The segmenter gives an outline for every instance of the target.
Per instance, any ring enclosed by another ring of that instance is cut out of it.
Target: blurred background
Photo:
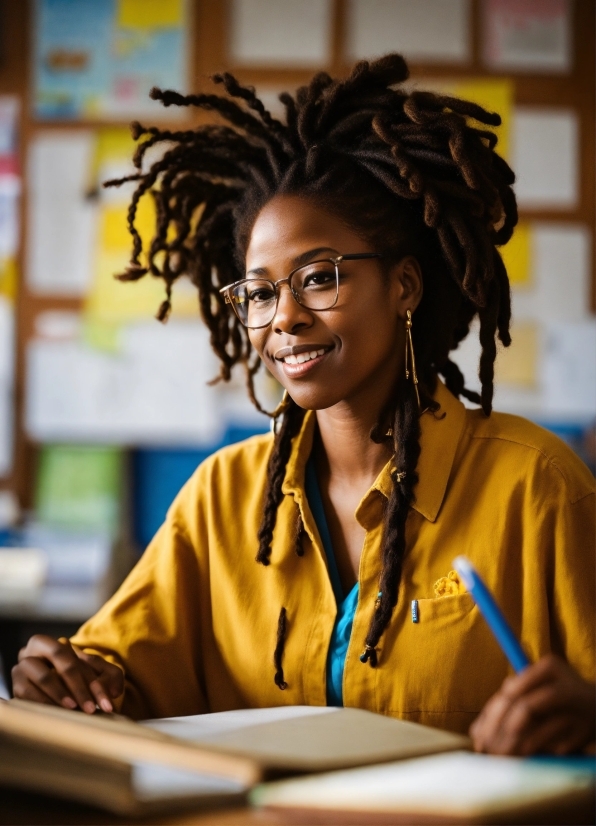
[[[68,634],[96,610],[142,553],[176,493],[202,459],[217,448],[269,427],[246,401],[241,375],[228,387],[206,385],[217,371],[190,282],[175,285],[172,317],[165,327],[152,318],[163,297],[162,284],[148,279],[127,286],[112,279],[128,263],[130,246],[126,225],[127,189],[101,190],[101,180],[130,172],[134,145],[126,124],[133,118],[175,129],[192,127],[203,114],[161,108],[147,97],[152,85],[192,92],[209,89],[208,75],[225,68],[256,87],[269,109],[280,116],[279,92],[294,90],[320,69],[344,76],[356,60],[399,50],[410,62],[413,87],[438,89],[476,101],[502,115],[499,148],[516,172],[521,222],[503,253],[514,290],[513,346],[498,357],[496,408],[524,415],[560,434],[594,470],[596,399],[596,345],[594,261],[594,0],[30,0],[0,2],[0,651],[6,677],[20,647],[32,633]],[[477,386],[478,346],[473,335],[455,354],[471,386]],[[151,234],[152,209],[144,204],[139,219],[143,236]],[[262,380],[263,401],[273,406],[276,389]]]

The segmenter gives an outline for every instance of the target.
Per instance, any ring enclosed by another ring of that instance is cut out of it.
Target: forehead
[[[363,240],[337,217],[310,200],[296,196],[285,195],[275,197],[265,205],[257,217],[250,236],[246,256],[247,269],[282,266],[287,268],[295,258],[310,249],[326,248],[337,253],[348,253],[363,249]]]

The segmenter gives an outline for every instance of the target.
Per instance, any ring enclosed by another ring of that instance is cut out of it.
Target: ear
[[[395,290],[396,306],[399,317],[405,319],[407,310],[413,313],[421,301],[423,290],[422,272],[418,260],[412,256],[407,256],[402,259],[391,270],[392,283]]]

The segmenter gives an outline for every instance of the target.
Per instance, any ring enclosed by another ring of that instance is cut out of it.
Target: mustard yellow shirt
[[[482,574],[533,661],[551,650],[564,656],[583,678],[594,681],[595,560],[594,479],[583,463],[557,437],[520,418],[496,413],[489,417],[467,409],[440,383],[435,394],[444,415],[423,414],[417,497],[407,523],[407,552],[398,604],[379,645],[379,666],[375,669],[359,661],[378,590],[383,509],[391,489],[389,464],[362,498],[355,515],[366,531],[359,571],[360,592],[344,669],[343,704],[463,732],[511,670],[469,594],[434,588],[436,581],[448,576],[455,556],[465,553]],[[77,633],[72,642],[103,655],[123,668],[127,681],[121,711],[135,718],[182,715],[239,708],[326,703],[326,658],[337,609],[322,544],[304,494],[304,474],[316,424],[314,413],[308,413],[288,464],[268,568],[255,562],[267,462],[273,440],[266,434],[216,452],[200,466],[173,503],[163,526],[118,592]],[[280,607],[286,607],[288,624],[283,660],[286,691],[277,688],[273,660]],[[298,507],[305,525],[304,556],[296,555],[294,540]],[[419,623],[412,623],[410,605],[419,599]]]

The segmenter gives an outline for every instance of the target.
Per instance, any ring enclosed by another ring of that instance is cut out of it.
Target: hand
[[[507,678],[497,693],[491,697],[470,729],[475,751],[507,755],[528,755],[538,753],[550,753],[562,755],[578,751],[594,741],[596,724],[595,715],[596,698],[595,687],[583,681],[564,660],[552,654],[544,657],[518,674]]]
[[[124,677],[121,669],[99,656],[86,653],[66,640],[58,641],[46,635],[34,635],[19,653],[17,665],[12,669],[13,691],[16,698],[61,706],[68,709],[79,708],[90,714],[94,713],[97,705],[105,712],[110,713],[114,710],[112,700],[121,695],[124,689]]]

